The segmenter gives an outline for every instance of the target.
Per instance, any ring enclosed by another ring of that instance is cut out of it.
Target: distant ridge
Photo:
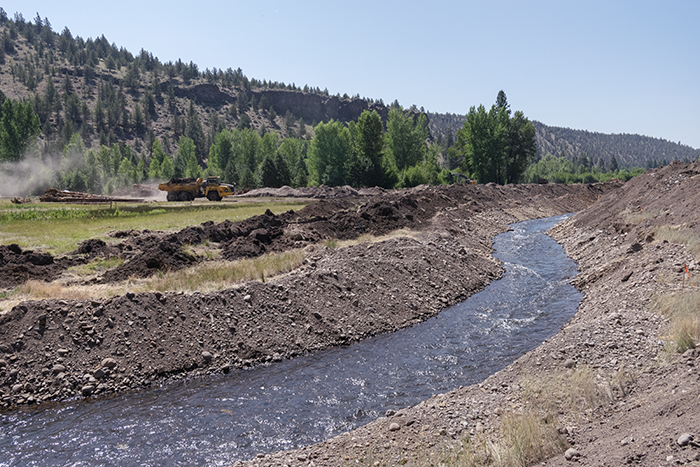
[[[700,156],[700,150],[684,145],[657,138],[633,134],[608,134],[550,126],[537,121],[533,121],[536,131],[538,153],[540,157],[549,154],[556,156],[563,156],[571,160],[585,154],[589,159],[597,160],[602,157],[607,163],[614,155],[620,167],[636,167],[649,168],[667,164],[675,160],[686,162],[697,160]],[[463,126],[466,116],[455,114],[442,114],[428,113],[431,134],[436,138],[447,137],[449,131],[455,137],[458,130]]]
[[[383,101],[346,95],[329,95],[327,89],[247,78],[240,69],[207,69],[201,72],[195,64],[180,61],[163,63],[143,48],[137,56],[111,43],[103,36],[94,39],[74,37],[66,27],[61,33],[53,31],[48,20],[27,21],[18,14],[12,20],[0,7],[0,90],[6,97],[30,102],[41,121],[40,147],[43,154],[60,154],[73,134],[80,134],[86,147],[97,149],[101,146],[127,145],[147,163],[154,139],[160,140],[166,153],[175,154],[180,136],[185,135],[195,140],[198,162],[205,160],[216,136],[222,129],[251,128],[263,133],[272,130],[282,138],[295,137],[310,141],[316,123],[332,119],[346,122],[355,121],[364,110],[377,111],[385,122],[389,107]],[[574,159],[585,155],[594,162],[601,158],[607,163],[614,155],[620,167],[655,167],[675,160],[690,161],[698,159],[700,150],[661,139],[636,135],[612,135],[549,126],[534,121],[539,156],[550,154]],[[430,138],[442,146],[443,154],[465,121],[465,115],[428,113]],[[408,110],[416,117],[422,110],[414,106]]]

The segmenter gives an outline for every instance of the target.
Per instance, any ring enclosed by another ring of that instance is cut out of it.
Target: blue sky
[[[331,92],[400,102],[405,108],[414,104],[433,112],[466,114],[472,105],[492,105],[499,90],[504,89],[512,108],[548,125],[606,133],[630,133],[658,137],[700,149],[700,1],[674,1],[561,0],[557,1],[367,1],[341,2],[264,0],[191,2],[24,0],[1,2],[10,18],[18,11],[28,20],[47,17],[57,33],[67,26],[76,37],[91,38],[102,36],[135,54],[144,48],[163,62],[181,60],[195,63],[201,68],[241,68],[248,77],[326,88]]]

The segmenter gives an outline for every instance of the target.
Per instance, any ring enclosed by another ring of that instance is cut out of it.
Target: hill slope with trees
[[[650,168],[665,165],[675,160],[688,162],[700,159],[700,150],[684,145],[657,138],[633,134],[607,134],[550,126],[537,121],[532,121],[536,131],[537,154],[539,158],[549,155],[565,158],[573,162],[584,155],[595,165],[599,165],[600,158],[609,168],[613,155],[620,167],[629,168],[635,167]],[[466,119],[466,115],[428,113],[430,131],[437,141],[446,144],[453,140],[458,130],[462,128]]]
[[[0,98],[7,110],[0,121],[0,195],[38,194],[50,186],[60,189],[106,193],[136,183],[179,177],[216,176],[245,188],[288,185],[295,187],[311,184],[399,187],[452,182],[455,169],[468,177],[505,183],[524,179],[520,175],[527,162],[533,162],[532,151],[508,167],[518,172],[495,178],[482,175],[468,146],[455,145],[457,133],[464,130],[466,116],[427,114],[417,108],[403,109],[397,101],[389,105],[357,95],[330,95],[326,89],[245,77],[241,69],[200,69],[192,62],[162,62],[144,49],[135,55],[102,37],[83,39],[65,28],[58,34],[47,19],[38,15],[30,22],[17,13],[12,18],[0,7],[0,88],[6,98]],[[554,154],[587,159],[575,167],[595,163],[613,153],[609,146],[594,143],[570,129],[568,133],[527,120],[521,112],[500,121],[500,129],[512,118],[536,128],[537,155],[551,147]],[[690,159],[695,153],[677,154],[668,149],[651,151],[651,161],[659,163],[672,158]],[[511,153],[513,138],[492,143]],[[618,150],[621,167],[633,161]],[[628,147],[633,144],[624,142],[615,147]],[[22,117],[18,111],[34,111]]]

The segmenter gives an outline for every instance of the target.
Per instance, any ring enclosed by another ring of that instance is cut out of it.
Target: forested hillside
[[[0,195],[37,194],[50,186],[60,189],[105,193],[137,183],[153,182],[174,177],[218,176],[243,188],[290,185],[295,187],[312,184],[397,187],[453,182],[455,171],[481,182],[533,181],[552,172],[576,171],[581,177],[556,177],[567,182],[617,177],[617,164],[607,158],[618,157],[621,166],[628,165],[657,164],[674,159],[695,159],[699,151],[652,138],[638,137],[621,138],[531,124],[521,111],[511,113],[503,92],[499,93],[502,103],[473,116],[501,136],[487,142],[489,133],[465,129],[466,116],[427,114],[415,107],[404,109],[396,101],[389,105],[357,95],[330,95],[326,89],[248,78],[240,68],[200,70],[194,62],[162,62],[144,49],[136,55],[102,37],[85,39],[72,34],[68,27],[57,33],[47,18],[27,20],[17,13],[12,18],[0,7]],[[526,164],[550,152],[576,160],[571,169],[560,161],[522,176]],[[531,142],[512,139],[518,135],[535,135],[538,151],[531,150]]]
[[[79,133],[88,147],[118,143],[150,147],[155,138],[159,138],[168,152],[176,146],[180,136],[186,134],[196,141],[198,160],[205,159],[214,136],[223,128],[248,128],[273,130],[283,136],[302,136],[319,122],[334,119],[345,122],[356,120],[363,110],[376,110],[386,120],[388,109],[380,102],[348,96],[330,96],[327,90],[305,86],[248,79],[239,68],[199,70],[196,64],[180,61],[163,63],[143,49],[136,55],[111,43],[103,36],[95,39],[74,37],[67,27],[60,33],[54,32],[48,19],[38,17],[28,22],[18,14],[11,20],[3,10],[0,14],[0,88],[7,97],[31,102],[41,120],[42,149],[46,152],[61,150],[74,133]]]
[[[343,166],[334,174],[313,173],[318,167],[308,161],[317,125],[326,122],[331,130],[341,124],[346,132],[364,112],[376,114],[384,126],[388,123],[391,109],[382,103],[356,96],[331,96],[326,89],[247,78],[240,68],[198,70],[197,64],[180,61],[163,63],[143,48],[137,56],[102,37],[85,39],[73,35],[67,27],[60,33],[54,31],[49,20],[39,16],[28,22],[19,13],[10,18],[0,7],[0,104],[7,102],[6,122],[14,119],[12,109],[33,110],[39,120],[39,130],[35,135],[33,123],[21,126],[24,145],[0,156],[0,194],[19,179],[35,193],[49,185],[66,189],[109,192],[121,186],[178,176],[217,175],[242,187],[252,188],[266,183],[306,185],[310,177],[320,183],[341,182],[355,185],[365,182],[368,175],[363,172],[380,165],[346,146],[339,156]],[[403,183],[402,169],[392,160],[381,168],[393,173],[381,178],[389,185]],[[404,111],[395,102],[395,118],[412,122],[410,133],[420,122],[418,111]],[[0,126],[0,142],[13,142],[20,134],[1,134],[4,128],[17,129],[19,121]],[[384,135],[381,131],[381,158],[390,154],[383,147]],[[350,160],[355,156],[366,158],[359,161]],[[422,158],[425,148],[418,148]]]
[[[633,167],[650,168],[668,164],[675,159],[686,162],[700,159],[700,150],[684,145],[657,138],[627,134],[607,134],[549,126],[533,120],[536,131],[537,150],[539,158],[546,155],[563,156],[572,162],[584,155],[596,166],[601,158],[609,165],[614,155],[619,166],[629,168]],[[450,141],[465,122],[466,115],[428,113],[430,133],[439,141]]]

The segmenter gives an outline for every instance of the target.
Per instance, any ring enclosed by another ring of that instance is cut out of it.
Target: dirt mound
[[[299,211],[275,215],[270,212],[238,222],[206,223],[176,232],[124,231],[111,233],[118,241],[109,245],[93,239],[82,243],[73,256],[82,258],[115,252],[127,261],[104,275],[104,282],[148,275],[156,271],[183,268],[202,260],[189,253],[184,246],[209,241],[219,246],[224,257],[237,258],[304,246],[308,254],[303,268],[266,283],[252,282],[230,290],[207,294],[128,294],[105,301],[42,300],[22,303],[0,319],[0,399],[2,406],[70,398],[143,387],[163,379],[196,372],[220,372],[347,343],[414,324],[471,295],[500,274],[500,265],[490,257],[492,238],[515,221],[582,209],[612,187],[608,185],[542,187],[533,185],[508,187],[486,186],[420,187],[368,197],[346,197],[316,202]],[[355,238],[366,233],[383,234],[402,227],[414,230],[413,238],[396,238],[375,244],[363,243],[337,250],[318,247],[317,242],[325,238]],[[15,247],[4,247],[14,255]]]
[[[90,259],[98,257],[107,258],[121,255],[122,250],[120,248],[108,245],[106,242],[100,239],[89,239],[80,243],[77,249],[69,254],[71,256],[83,256],[86,258]]]
[[[183,246],[200,244],[206,241],[218,243],[222,258],[229,260],[256,257],[269,252],[279,252],[294,248],[303,248],[324,239],[354,240],[365,234],[382,235],[402,228],[423,230],[436,214],[455,207],[467,200],[469,209],[473,212],[506,206],[512,202],[516,207],[544,200],[560,212],[571,212],[594,201],[599,194],[611,189],[611,185],[582,185],[570,187],[562,185],[541,185],[501,187],[493,184],[488,186],[457,185],[438,187],[422,186],[405,190],[384,192],[372,197],[350,196],[353,192],[345,186],[334,190],[336,198],[319,200],[297,212],[289,211],[278,216],[270,212],[238,222],[209,223],[188,227],[174,234],[164,235],[160,233],[132,236],[119,249],[129,251],[129,261],[105,274],[101,282],[121,281],[132,277],[147,277],[158,271],[176,270],[204,260],[181,252]],[[329,187],[314,188],[317,196]]]
[[[674,162],[666,166],[650,170],[641,176],[635,177],[625,184],[624,196],[605,196],[592,208],[576,217],[576,225],[609,230],[615,230],[619,233],[630,231],[638,225],[640,231],[649,232],[657,225],[670,225],[677,229],[686,229],[700,235],[699,211],[700,201],[700,161],[689,164]]]
[[[220,250],[220,257],[229,260],[256,257],[269,252],[280,252],[295,248],[304,248],[325,239],[356,239],[365,234],[382,235],[398,229],[424,230],[438,213],[460,206],[475,214],[489,209],[507,209],[511,206],[521,213],[527,211],[529,216],[540,216],[544,206],[563,212],[575,211],[592,202],[601,194],[615,187],[610,184],[565,186],[561,185],[516,185],[504,187],[491,184],[486,186],[460,185],[431,187],[426,185],[404,190],[365,189],[363,195],[350,187],[319,187],[298,189],[307,197],[312,196],[320,199],[297,212],[291,211],[278,215],[269,212],[238,222],[225,221],[221,223],[207,222],[198,226],[190,226],[175,233],[131,230],[111,232],[111,236],[121,241],[109,244],[97,238],[83,241],[76,250],[48,265],[34,263],[43,261],[29,255],[16,257],[9,253],[6,260],[1,260],[0,288],[11,288],[30,279],[54,280],[69,266],[82,263],[97,257],[117,257],[124,260],[123,264],[109,271],[93,282],[104,283],[123,281],[132,277],[145,278],[157,273],[182,269],[206,260],[187,251],[186,246],[212,242],[214,249]],[[288,190],[282,188],[278,195]]]
[[[387,463],[426,465],[426,446],[446,446],[469,447],[459,440],[483,438],[496,445],[505,414],[526,412],[530,404],[523,399],[523,387],[531,388],[540,377],[550,385],[589,370],[594,386],[606,389],[606,398],[601,404],[576,415],[562,409],[551,422],[570,450],[544,462],[547,466],[586,465],[697,465],[700,460],[698,424],[700,417],[697,401],[700,396],[700,350],[692,349],[681,355],[663,355],[663,340],[668,328],[667,318],[648,309],[653,295],[681,292],[685,265],[696,276],[700,270],[697,259],[682,245],[661,241],[648,234],[656,226],[697,231],[697,202],[700,191],[698,164],[674,164],[637,177],[613,192],[587,193],[601,199],[550,231],[582,269],[573,283],[586,295],[575,317],[553,338],[480,384],[438,395],[417,405],[387,415],[363,427],[322,443],[293,451],[269,454],[241,465],[301,465],[300,459],[324,465],[341,466],[374,458]],[[560,193],[558,186],[530,197],[512,197],[513,213],[534,208],[539,196],[545,196],[554,205],[567,206],[585,193]],[[500,189],[488,194],[497,200]]]
[[[52,255],[48,253],[29,250],[23,250],[16,244],[9,245],[0,245],[0,289],[6,289],[14,287],[23,283],[30,279],[48,281],[55,279],[64,269],[76,263],[71,260],[57,262]]]
[[[360,195],[359,191],[349,186],[335,187],[322,186],[316,187],[312,187],[292,188],[288,186],[284,186],[280,188],[262,188],[251,190],[243,194],[236,197],[291,197],[304,198],[327,199],[334,199],[346,197],[355,197]]]

